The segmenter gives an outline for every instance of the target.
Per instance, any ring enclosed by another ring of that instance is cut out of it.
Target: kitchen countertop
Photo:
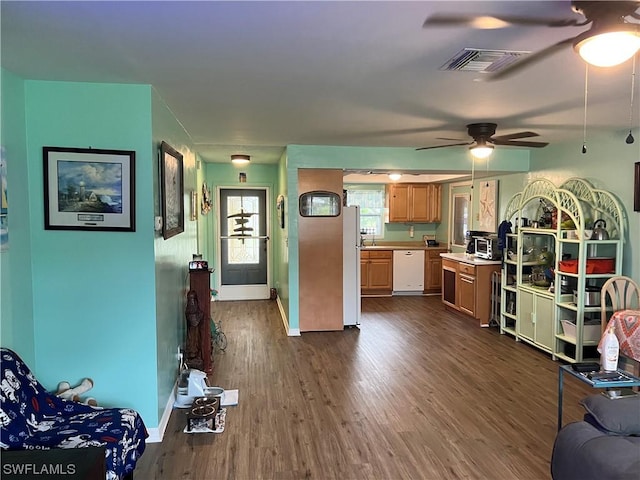
[[[440,257],[456,261],[473,265],[499,265],[503,262],[499,260],[487,260],[476,258],[475,256],[464,253],[441,253]]]
[[[395,244],[391,245],[381,245],[366,245],[360,249],[364,251],[381,250],[439,250],[448,248],[445,245],[432,247],[428,247],[423,244],[418,245],[414,244],[410,245]]]

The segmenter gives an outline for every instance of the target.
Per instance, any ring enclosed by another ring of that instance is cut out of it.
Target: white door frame
[[[271,223],[270,201],[271,195],[269,187],[251,186],[218,186],[216,190],[216,197],[218,205],[218,215],[216,229],[217,265],[221,268],[217,269],[216,276],[218,291],[217,299],[222,301],[229,300],[249,300],[266,299],[270,298],[271,258],[271,243],[270,239]],[[220,196],[221,190],[256,190],[265,191],[266,235],[259,237],[267,239],[267,265],[266,284],[262,285],[235,285],[223,286],[221,279],[221,269],[222,261],[221,254],[222,250],[221,245],[221,219]]]

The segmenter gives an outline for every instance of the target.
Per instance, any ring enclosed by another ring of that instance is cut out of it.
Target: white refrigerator
[[[360,324],[361,308],[361,293],[360,289],[361,279],[360,254],[360,226],[359,207],[355,206],[346,206],[342,208],[343,224],[343,320],[344,326],[356,326]]]

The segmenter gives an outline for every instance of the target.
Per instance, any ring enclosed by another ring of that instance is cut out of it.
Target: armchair
[[[0,348],[0,365],[0,448],[7,451],[20,450],[34,451],[39,450],[101,447],[105,449],[106,480],[120,480],[131,476],[137,461],[145,450],[145,440],[148,434],[141,418],[135,410],[120,408],[100,408],[61,399],[45,390],[17,354],[10,349]]]
[[[636,375],[640,375],[640,345],[638,341],[640,337],[640,286],[631,278],[624,276],[617,276],[609,279],[604,283],[601,289],[601,325],[603,335],[609,325],[613,325],[617,337],[620,342],[621,360],[622,366]]]

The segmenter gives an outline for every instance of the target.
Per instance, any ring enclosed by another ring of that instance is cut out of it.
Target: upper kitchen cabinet
[[[441,220],[441,197],[442,187],[440,184],[428,183],[420,183],[416,184],[404,183],[399,184],[391,184],[387,185],[387,192],[389,211],[389,222],[439,223]]]

